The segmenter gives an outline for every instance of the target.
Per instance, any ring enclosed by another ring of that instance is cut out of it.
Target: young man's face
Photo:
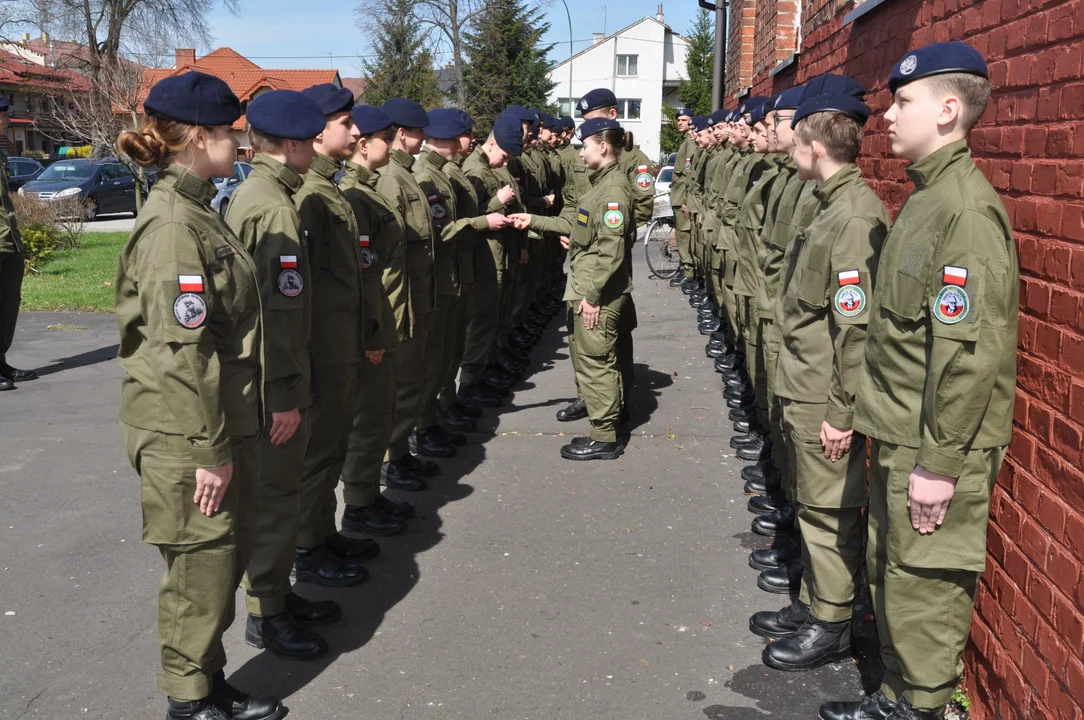
[[[490,138],[482,147],[491,168],[502,168],[507,165],[510,155],[503,150],[496,142],[493,138]]]
[[[462,157],[467,157],[471,152],[473,144],[473,137],[468,134],[467,135],[463,135],[458,138],[459,143],[457,151],[457,154]]]
[[[794,144],[794,134],[791,122],[794,116],[794,110],[789,109],[774,111],[772,135],[774,135],[775,146],[778,152],[790,152]]]
[[[286,160],[285,164],[299,174],[304,174],[309,170],[316,153],[311,139],[307,141],[301,140],[287,140],[283,149],[283,153]]]
[[[374,169],[386,166],[389,160],[390,152],[391,130],[385,129],[359,139],[355,152],[355,158],[362,157],[369,167]]]
[[[717,123],[711,128],[714,144],[719,145],[723,144],[726,140],[728,135],[728,131],[725,123]]]
[[[750,129],[748,125],[743,121],[739,121],[734,124],[734,130],[731,136],[731,140],[735,146],[740,149],[744,149],[748,146]]]
[[[763,121],[756,123],[753,129],[752,140],[753,146],[755,151],[761,153],[765,153],[769,151],[769,146],[767,136],[767,129]]]
[[[804,143],[798,134],[793,134],[794,143],[790,153],[792,159],[798,167],[798,173],[801,180],[806,181],[815,179],[814,171],[816,159],[814,149],[812,143]]]
[[[677,117],[677,128],[678,132],[683,134],[687,132],[689,128],[689,117],[683,115]]]
[[[893,103],[884,116],[887,123],[892,154],[915,163],[925,157],[937,147],[941,130],[938,121],[946,110],[945,98],[934,94],[929,79],[919,79],[897,89]]]
[[[327,116],[325,128],[316,144],[318,150],[334,160],[345,160],[352,156],[360,133],[354,122],[352,113],[348,110]]]

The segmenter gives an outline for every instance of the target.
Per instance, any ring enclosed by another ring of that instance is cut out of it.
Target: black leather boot
[[[438,435],[425,431],[415,431],[414,434],[416,446],[410,449],[420,455],[435,458],[449,458],[456,455],[456,448],[442,440]]]
[[[793,635],[798,632],[809,616],[810,606],[796,599],[792,604],[778,611],[763,611],[755,613],[750,619],[749,624],[751,632],[760,636],[772,639],[779,639]]]
[[[381,481],[386,487],[398,490],[412,492],[424,490],[426,486],[425,480],[408,467],[404,459],[381,464]]]
[[[729,443],[731,448],[735,449],[761,447],[767,437],[759,427],[754,427],[746,435],[739,435],[731,437]]]
[[[792,532],[795,526],[796,512],[794,506],[789,506],[777,512],[767,515],[759,516],[752,521],[752,531],[763,536],[771,537]]]
[[[901,699],[887,720],[943,720],[945,713],[944,707],[938,710],[919,710],[915,708],[905,699]]]
[[[0,391],[6,391],[15,389],[15,383],[7,378],[0,377]]]
[[[366,580],[368,572],[362,565],[347,562],[333,555],[324,546],[315,548],[297,548],[295,555],[295,571],[298,582],[310,582],[329,587],[345,587],[360,584]]]
[[[409,453],[402,458],[402,460],[408,470],[418,477],[434,477],[439,476],[441,472],[439,464],[431,460],[423,460],[415,455]]]
[[[818,620],[810,614],[805,624],[794,634],[767,645],[762,654],[763,662],[770,667],[785,671],[799,671],[810,670],[826,664],[844,661],[852,658],[851,637],[851,623],[849,619],[843,622],[829,623]]]
[[[560,453],[563,458],[571,460],[611,460],[616,459],[623,453],[624,447],[618,442],[599,442],[591,440],[587,442],[578,444],[574,441],[562,447]]]
[[[460,388],[458,396],[467,402],[482,408],[486,407],[493,408],[501,407],[503,403],[501,397],[485,388],[480,383]]]
[[[438,424],[425,429],[425,433],[432,436],[446,444],[455,447],[464,446],[467,442],[467,438],[463,433],[452,431]]]
[[[755,415],[756,399],[752,391],[748,391],[738,395],[726,399],[727,407],[732,409],[745,408],[749,407],[753,408],[752,414]]]
[[[373,539],[351,538],[336,532],[326,538],[324,546],[332,554],[349,563],[359,564],[374,559],[380,555],[380,547]]]
[[[585,401],[581,398],[577,398],[567,406],[557,411],[556,416],[557,420],[561,422],[570,422],[580,420],[586,418],[588,414]]]
[[[438,410],[439,421],[442,427],[455,433],[473,432],[476,428],[477,424],[475,420],[465,416],[459,411],[455,405]]]
[[[761,572],[757,580],[758,587],[767,592],[778,594],[792,594],[800,590],[804,569],[801,560],[792,560],[779,567],[766,569]]]
[[[896,709],[897,705],[889,700],[879,689],[873,694],[859,701],[828,702],[822,705],[819,712],[819,720],[887,720]]]
[[[750,442],[738,448],[735,453],[738,458],[746,461],[759,462],[770,458],[772,446],[771,441],[765,433],[762,432],[758,434],[751,434],[752,438]]]
[[[481,405],[474,401],[464,397],[461,390],[457,395],[456,401],[453,407],[465,418],[474,419],[480,418],[484,413]],[[499,404],[499,399],[495,398],[497,401]]]
[[[32,370],[27,370],[15,368],[5,363],[0,364],[0,377],[1,377],[16,383],[34,380],[38,378],[36,372]]]
[[[786,535],[782,535],[774,538],[771,547],[752,551],[749,558],[749,566],[759,571],[762,571],[781,567],[792,561],[801,560],[801,541],[798,533]]]
[[[346,505],[341,523],[344,529],[380,536],[392,536],[402,532],[405,524],[400,520],[387,515],[375,504],[363,507]]]
[[[339,620],[341,616],[341,608],[336,602],[328,600],[320,601],[311,601],[294,593],[288,593],[285,598],[286,610],[295,621],[301,624],[312,625],[324,625],[333,623]]]
[[[229,716],[216,707],[211,698],[209,697],[196,701],[185,701],[167,697],[167,707],[166,720],[230,720]]]
[[[386,515],[401,521],[409,520],[415,516],[415,510],[411,503],[404,501],[395,501],[383,495],[378,495],[373,505]]]
[[[733,421],[750,420],[756,417],[756,408],[755,401],[747,405],[731,408],[728,414],[728,418]]]
[[[684,283],[686,279],[679,275],[674,277],[670,279],[669,284],[670,287],[679,287]]]
[[[301,660],[314,658],[327,652],[327,644],[322,636],[297,624],[288,613],[284,612],[276,615],[259,617],[250,614],[246,623],[245,640],[248,645],[261,649],[265,649],[282,658],[292,660]]]
[[[223,671],[218,671],[213,677],[213,683],[211,699],[217,707],[233,720],[280,720],[286,716],[289,711],[276,699],[268,697],[257,697],[251,696],[233,687],[227,683]]]
[[[742,420],[740,421],[735,421],[732,425],[735,432],[742,434],[748,434],[755,426],[753,421],[749,420]]]
[[[772,495],[760,495],[750,498],[748,505],[749,512],[759,515],[764,515],[774,513],[781,510],[789,504],[785,497],[780,494]]]
[[[741,477],[745,481],[744,492],[751,494],[773,494],[780,491],[781,483],[781,472],[769,461],[742,468]]]

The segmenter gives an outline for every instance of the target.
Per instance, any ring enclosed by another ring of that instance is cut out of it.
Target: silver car
[[[667,165],[660,169],[655,180],[655,195],[653,209],[653,217],[665,217],[673,215],[673,210],[670,203],[670,193],[673,170],[673,165]]]
[[[239,162],[234,162],[231,176],[224,178],[211,178],[211,182],[219,189],[211,203],[211,207],[223,217],[225,217],[230,199],[236,190],[252,171],[251,164]]]

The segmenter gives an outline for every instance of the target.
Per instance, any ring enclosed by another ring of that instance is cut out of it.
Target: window
[[[638,55],[628,54],[619,54],[617,57],[617,76],[622,77],[636,77],[637,73]]]
[[[112,170],[114,178],[121,179],[126,179],[132,177],[131,171],[124,164],[114,164],[110,166]]]
[[[578,106],[579,97],[571,99],[567,98],[558,98],[561,116],[570,116],[576,119],[582,119],[582,112]],[[570,112],[570,109],[574,106],[575,113]]]
[[[639,120],[641,109],[641,99],[626,99],[618,98],[618,120]]]

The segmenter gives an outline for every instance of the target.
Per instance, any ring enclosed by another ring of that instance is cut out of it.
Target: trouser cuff
[[[891,702],[896,703],[903,697],[904,691],[904,684],[901,677],[893,675],[887,672],[882,680],[881,691]]]
[[[853,613],[851,604],[843,605],[838,605],[815,598],[813,598],[811,605],[811,614],[817,619],[826,623],[838,623],[851,620]]]
[[[250,595],[246,595],[245,602],[247,611],[252,615],[260,617],[268,617],[280,614],[286,611],[285,604],[285,594],[277,594],[273,596],[255,597]]]
[[[936,712],[944,709],[951,700],[956,686],[955,682],[951,685],[935,689],[922,689],[912,688],[905,691],[903,696],[915,709],[928,712]]]
[[[379,494],[379,482],[376,487],[369,489],[354,489],[344,488],[344,501],[346,505],[354,507],[368,507],[374,504],[376,499]]]
[[[188,676],[178,676],[162,672],[157,673],[156,684],[160,693],[177,700],[192,702],[204,699],[211,694],[213,674],[224,667],[224,663],[219,666],[209,666]]]

